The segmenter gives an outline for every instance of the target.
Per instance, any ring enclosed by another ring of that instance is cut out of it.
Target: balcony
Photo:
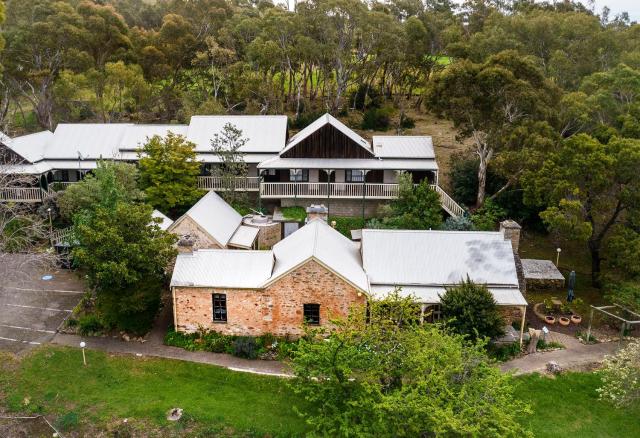
[[[283,183],[262,183],[260,186],[260,193],[261,197],[267,199],[272,198],[276,199],[289,198],[323,198],[346,199],[393,199],[397,197],[398,193],[398,184],[376,183],[299,183],[285,182]]]
[[[197,181],[199,190],[200,189],[211,191],[224,191],[229,189],[229,182],[224,180],[223,178],[211,176],[199,176]],[[232,184],[232,188],[237,191],[259,191],[259,177],[247,177],[245,178],[237,178]]]

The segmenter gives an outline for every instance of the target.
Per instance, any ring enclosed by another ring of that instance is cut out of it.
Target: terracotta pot
[[[560,317],[559,320],[560,325],[564,326],[568,326],[570,323],[570,319],[567,317]]]
[[[580,324],[582,319],[580,315],[572,315],[571,318],[571,322],[575,324]]]
[[[551,325],[554,325],[556,321],[556,318],[552,316],[548,315],[549,316],[545,316],[545,322]]]

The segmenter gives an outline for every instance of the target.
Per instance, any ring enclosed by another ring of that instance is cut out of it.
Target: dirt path
[[[516,375],[523,374],[527,374],[546,371],[546,364],[551,361],[555,361],[564,369],[573,369],[582,367],[601,362],[606,355],[614,354],[618,348],[618,343],[614,342],[585,345],[581,343],[576,339],[570,336],[560,333],[554,332],[550,332],[547,337],[547,341],[553,341],[562,343],[565,347],[565,349],[546,352],[542,352],[528,355],[503,363],[500,367],[502,371],[515,371]]]

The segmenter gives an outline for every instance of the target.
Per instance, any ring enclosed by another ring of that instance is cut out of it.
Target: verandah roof
[[[277,157],[261,162],[258,166],[259,169],[353,169],[376,170],[405,170],[428,171],[434,171],[438,170],[438,165],[434,159],[379,159],[375,158],[369,159],[341,159],[319,158],[284,158]]]

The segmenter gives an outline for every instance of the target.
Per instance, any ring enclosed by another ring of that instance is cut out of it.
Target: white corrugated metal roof
[[[377,157],[388,158],[428,158],[435,159],[435,155],[431,136],[373,136],[373,147],[374,153]]]
[[[257,167],[261,169],[284,169],[307,168],[311,169],[315,168],[324,169],[361,169],[374,170],[378,169],[397,170],[438,170],[438,166],[435,160],[431,159],[340,159],[314,158],[281,158],[280,156],[261,162]]]
[[[503,234],[498,232],[427,231],[421,230],[362,230],[362,243],[363,266],[368,275],[370,284],[440,286],[457,284],[468,277],[473,281],[491,286],[518,286],[518,281],[514,257],[510,240],[505,240]]]
[[[10,165],[0,166],[0,173],[7,174],[37,175],[42,173],[47,172],[52,169],[52,168],[48,162],[41,161],[34,164],[30,164]]]
[[[273,264],[273,251],[258,251],[218,250],[211,249],[178,254],[171,280],[171,287],[187,286],[198,287],[239,288],[258,288],[270,278]]]
[[[195,221],[204,230],[219,243],[222,247],[226,247],[234,233],[241,224],[242,220],[242,216],[218,195],[215,192],[211,191],[205,195],[190,209],[184,214]],[[179,218],[176,223],[181,220]]]
[[[368,291],[368,285],[366,275],[362,267],[358,245],[347,238],[320,219],[315,219],[272,247],[276,260],[271,281],[277,278],[311,258],[314,258],[338,274],[353,285],[364,291]]]
[[[230,123],[242,131],[242,137],[248,139],[247,143],[240,149],[241,152],[276,153],[283,149],[286,143],[287,125],[287,117],[282,115],[247,116],[231,115],[222,115],[218,116],[192,116],[188,130],[187,140],[194,142],[196,146],[196,150],[200,152],[212,150],[211,141],[215,133],[221,133],[225,124]]]
[[[418,302],[426,304],[436,304],[440,302],[440,296],[446,292],[446,288],[439,286],[416,286],[410,285],[401,287],[399,292],[401,296],[414,296]],[[498,305],[507,306],[513,306],[528,305],[525,299],[517,287],[506,287],[502,288],[492,287],[488,287],[489,290],[492,294]],[[377,285],[371,285],[371,293],[374,298],[379,299],[383,298],[396,289],[394,285]]]
[[[227,245],[241,248],[250,249],[258,236],[259,230],[258,228],[242,225],[240,225],[232,236]]]
[[[148,124],[144,125],[133,125],[128,127],[124,132],[119,145],[119,150],[135,151],[143,146],[147,141],[149,139],[157,135],[161,137],[166,137],[170,131],[171,132],[177,135],[186,136],[188,127],[187,125],[157,125]],[[138,154],[134,154],[136,160]]]
[[[324,126],[329,124],[340,131],[357,144],[365,149],[369,152],[372,152],[369,142],[338,120],[329,114],[326,113],[292,137],[290,139],[285,148],[279,153],[281,154],[291,149],[310,135]]]
[[[161,220],[161,221],[158,225],[161,230],[167,230],[173,223],[173,221],[165,215],[159,211],[154,209],[152,213],[152,218],[156,218]]]
[[[36,133],[22,136],[6,140],[5,144],[16,153],[32,163],[42,160],[44,156],[46,146],[53,136],[52,131],[43,131]]]
[[[53,138],[50,141],[45,151],[45,158],[68,159],[78,159],[79,154],[84,159],[97,159],[102,158],[107,159],[119,157],[119,147],[124,134],[128,127],[133,126],[133,124],[104,124],[92,123],[90,124],[59,124],[54,132]]]

